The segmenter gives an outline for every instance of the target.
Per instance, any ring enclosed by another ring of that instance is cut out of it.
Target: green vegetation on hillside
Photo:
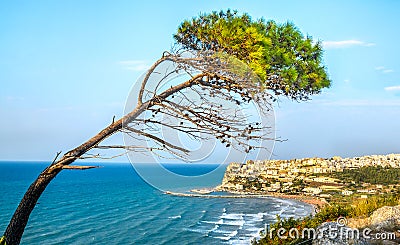
[[[309,216],[301,219],[296,219],[292,218],[286,219],[281,219],[278,215],[277,222],[271,225],[269,230],[275,231],[275,232],[271,232],[267,231],[268,234],[262,234],[263,238],[259,241],[252,244],[264,245],[287,244],[296,244],[301,242],[305,242],[310,239],[306,237],[302,238],[290,238],[288,233],[282,235],[289,237],[286,239],[281,239],[278,235],[276,231],[280,228],[284,228],[288,232],[292,228],[296,228],[299,232],[307,228],[317,228],[321,224],[328,221],[336,221],[340,217],[345,217],[350,215],[351,209],[340,205],[331,205],[333,206],[328,206],[323,209],[314,216],[313,217]]]
[[[334,172],[329,174],[331,177],[339,179],[346,183],[356,182],[354,183],[359,184],[365,183],[386,185],[395,184],[400,184],[400,168],[385,167],[377,166],[366,166],[368,167],[363,167],[355,169],[344,169],[343,172]]]

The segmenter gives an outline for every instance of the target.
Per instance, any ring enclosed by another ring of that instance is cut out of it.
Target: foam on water
[[[259,231],[263,229],[265,224],[274,222],[278,213],[283,217],[308,215],[312,210],[311,206],[289,200],[283,200],[275,198],[196,198],[171,196],[154,189],[141,180],[132,169],[130,165],[121,165],[117,167],[106,164],[104,168],[84,171],[66,171],[61,173],[48,187],[40,199],[31,216],[23,237],[21,244],[157,244],[249,244],[250,239],[259,236]],[[0,230],[4,231],[13,212],[25,190],[45,166],[28,163],[16,166],[12,163],[4,164],[0,163],[0,171],[6,178],[0,179],[0,187],[2,187],[0,225]],[[190,171],[190,167],[184,166],[183,171]],[[214,184],[208,186],[217,185],[220,180],[216,180]],[[21,169],[25,170],[21,176]]]
[[[171,216],[167,218],[169,219],[179,219],[183,216],[179,215],[175,215],[177,216]]]

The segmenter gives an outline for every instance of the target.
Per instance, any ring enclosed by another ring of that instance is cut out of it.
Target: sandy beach
[[[165,194],[173,195],[178,196],[195,197],[206,198],[263,198],[272,197],[297,200],[313,206],[314,210],[313,215],[319,211],[324,206],[329,204],[325,199],[321,199],[316,197],[303,195],[294,195],[278,193],[267,193],[263,194],[253,193],[248,193],[226,192],[230,194],[224,195],[211,195],[212,191],[208,189],[206,194],[201,194],[198,190],[193,193],[180,193],[167,191]]]
[[[316,197],[303,195],[292,195],[275,193],[270,195],[272,196],[282,198],[293,199],[312,205],[314,208],[314,214],[318,212],[319,212],[320,209],[326,205],[330,205],[329,204],[325,199],[321,199]]]

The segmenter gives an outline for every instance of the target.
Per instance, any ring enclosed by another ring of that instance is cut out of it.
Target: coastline
[[[276,213],[271,216],[276,219],[276,215],[281,216],[282,210],[288,210],[291,206],[295,210],[299,206],[308,211],[301,213],[296,212],[291,214],[296,218],[306,217],[310,215],[314,216],[326,202],[315,197],[312,197],[300,195],[288,195],[277,193],[259,193],[227,191],[226,190],[222,191],[217,188],[205,188],[203,189],[196,189],[185,192],[181,192],[165,191],[164,194],[173,196],[186,197],[218,199],[225,199],[229,198],[240,199],[242,198],[263,200],[258,204],[261,205],[265,201],[268,205],[269,201],[276,202],[277,198],[279,202],[283,201],[287,205],[286,208],[281,208],[281,212]],[[267,224],[273,224],[277,220],[273,220],[265,221],[261,224],[256,226],[251,234],[247,237],[249,242],[253,241],[257,241],[261,239],[260,233],[264,231]],[[217,226],[225,222],[218,221]],[[268,211],[266,211],[265,215]]]
[[[220,192],[216,189],[204,189],[207,190],[204,195],[199,190],[191,191],[191,193],[185,193],[166,191],[165,194],[176,196],[192,197],[203,198],[268,198],[270,197],[286,199],[296,200],[312,206],[313,210],[312,215],[314,215],[320,211],[322,207],[330,204],[326,200],[317,197],[302,195],[298,195],[279,193],[268,193],[264,194],[254,193],[236,192],[228,191],[224,191],[228,195],[216,195],[211,193]]]
[[[270,195],[278,198],[293,199],[310,205],[313,206],[313,214],[311,215],[314,215],[320,211],[325,205],[329,205],[329,203],[324,199],[323,199],[316,197],[303,195],[283,194],[279,193],[275,193]]]

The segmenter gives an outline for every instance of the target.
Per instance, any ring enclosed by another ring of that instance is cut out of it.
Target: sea
[[[32,213],[20,244],[250,244],[252,239],[259,237],[260,231],[276,220],[278,215],[283,218],[308,216],[312,213],[312,206],[298,201],[273,197],[259,198],[209,198],[178,196],[170,195],[148,183],[130,163],[85,163],[100,166],[101,168],[85,170],[64,170],[49,184]],[[49,163],[35,162],[0,162],[0,233],[4,232],[9,221],[24,193],[37,176]],[[213,171],[216,167],[212,165],[178,164],[165,165],[166,169],[181,175],[193,176]],[[196,186],[179,186],[179,190],[184,192],[197,187],[213,187],[221,183],[221,177],[207,180]],[[150,174],[153,166],[149,165]]]

